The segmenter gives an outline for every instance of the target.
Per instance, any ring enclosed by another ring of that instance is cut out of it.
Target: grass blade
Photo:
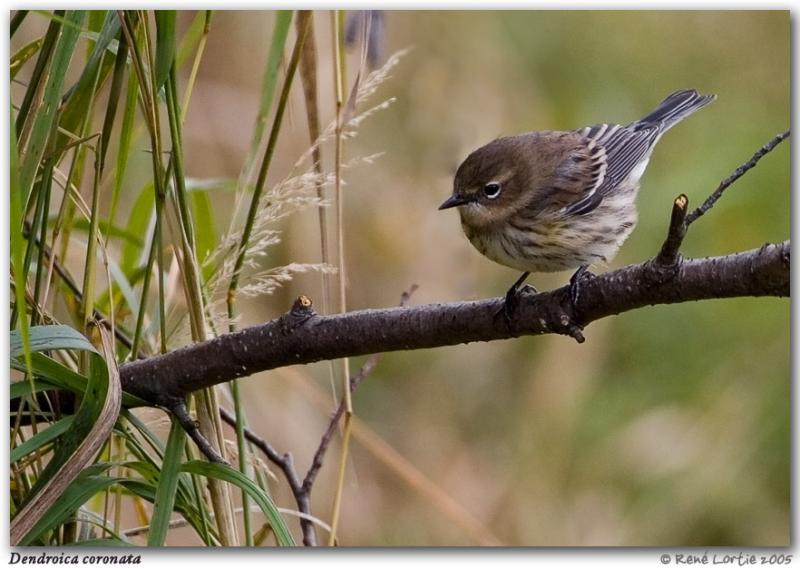
[[[28,370],[32,369],[30,339],[27,318],[25,312],[25,296],[27,276],[24,266],[25,249],[23,235],[23,206],[22,191],[19,181],[19,172],[17,148],[17,144],[12,111],[10,125],[10,206],[9,210],[10,226],[10,254],[13,273],[15,294],[15,311],[19,315],[17,319],[20,330],[20,350],[24,355],[24,359]]]
[[[25,456],[31,453],[65,433],[71,426],[75,416],[67,416],[49,426],[47,429],[38,433],[29,439],[11,449],[10,456],[10,461],[12,464],[18,461]]]
[[[277,106],[268,141],[262,160],[256,184],[238,248],[236,252],[236,260],[229,286],[229,293],[227,299],[229,320],[230,319],[232,329],[236,318],[236,293],[240,275],[247,253],[248,245],[258,209],[259,202],[265,186],[267,174],[275,149],[294,76],[298,66],[302,49],[309,28],[308,21],[298,35],[287,70],[279,101]]]
[[[71,327],[64,325],[34,326],[30,331],[30,348],[32,352],[36,352],[56,350],[85,350],[99,355],[98,351],[84,336]],[[10,339],[10,352],[11,358],[17,358],[23,352],[22,339],[16,334],[12,332]]]
[[[278,80],[278,74],[292,18],[292,10],[279,10],[276,14],[269,52],[262,82],[259,110],[256,118],[255,125],[248,152],[239,179],[239,189],[241,192],[250,178],[257,151],[262,139]]]
[[[94,82],[94,77],[112,40],[118,37],[120,30],[120,23],[116,13],[109,11],[106,16],[103,26],[93,46],[92,50],[79,78],[73,86],[69,88],[62,98],[62,103],[68,106],[85,106],[88,100],[92,98],[91,87]],[[69,112],[65,111],[64,115],[68,116]]]
[[[17,135],[22,136],[24,130],[26,125],[30,107],[41,84],[43,75],[51,57],[55,43],[59,35],[60,27],[60,23],[52,19],[49,25],[44,37],[43,43],[22,102],[19,108],[19,112],[15,123]],[[62,10],[55,13],[64,13]]]
[[[138,267],[142,254],[143,247],[148,241],[145,236],[152,217],[155,204],[155,199],[152,181],[142,188],[130,211],[126,225],[128,231],[143,237],[142,243],[127,241],[123,244],[121,267],[125,274],[130,276],[134,270]]]
[[[199,192],[189,192],[189,196],[193,215],[196,221],[196,226],[203,229],[196,233],[196,252],[198,262],[202,265],[210,252],[214,250],[219,238],[214,217],[214,210],[209,196],[207,192],[197,191]],[[204,280],[208,279],[214,267],[207,266],[204,270]]]
[[[156,28],[156,49],[155,80],[154,91],[158,91],[168,79],[169,73],[175,58],[176,48],[175,30],[176,24],[176,11],[172,10],[155,10]]]
[[[69,11],[66,15],[66,21],[75,25],[64,25],[54,48],[53,57],[48,74],[41,105],[33,118],[33,124],[30,136],[21,155],[22,161],[20,172],[20,186],[26,202],[32,188],[35,175],[43,157],[47,141],[58,112],[61,91],[80,31],[80,27],[85,15],[83,11]]]
[[[222,480],[235,485],[245,491],[261,509],[272,527],[279,544],[283,546],[294,546],[295,542],[276,506],[265,492],[240,472],[226,465],[218,463],[211,463],[197,460],[185,463],[181,467],[183,471],[211,478]]]
[[[40,50],[44,41],[44,36],[43,36],[30,42],[21,48],[11,57],[10,70],[10,81],[13,81],[17,74],[28,60],[38,51]]]
[[[123,116],[115,167],[111,203],[109,214],[109,222],[114,222],[118,202],[127,166],[134,129],[134,121],[137,101],[138,81],[134,73],[129,73]],[[127,39],[124,43],[127,47]],[[123,42],[124,35],[121,39]]]
[[[56,385],[48,382],[40,377],[31,382],[23,381],[12,382],[9,388],[9,399],[10,401],[42,391],[56,388]]]
[[[116,483],[119,479],[102,476],[92,475],[98,468],[92,468],[79,475],[64,491],[59,498],[42,516],[24,537],[17,543],[22,546],[34,544],[46,531],[54,529],[60,525],[83,504],[96,494],[103,491]],[[107,468],[111,465],[101,465]]]
[[[121,407],[121,389],[118,370],[114,361],[110,338],[104,329],[97,327],[102,343],[102,356],[95,350],[90,350],[90,363],[89,376],[80,405],[75,415],[72,426],[60,439],[52,458],[29,494],[29,499],[12,519],[10,531],[11,543],[15,545],[30,543],[51,525],[50,510],[63,508],[64,493],[80,475],[83,468],[94,459],[110,434]]]
[[[174,508],[175,499],[186,436],[185,432],[180,425],[178,421],[173,418],[160,474],[154,503],[155,505],[148,537],[148,546],[163,546],[169,529],[170,517]]]
[[[12,39],[16,31],[23,21],[27,15],[29,11],[27,10],[17,10],[11,18],[10,25],[10,35]]]

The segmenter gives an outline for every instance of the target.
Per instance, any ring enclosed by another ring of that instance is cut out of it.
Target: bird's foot
[[[583,327],[580,322],[578,303],[581,297],[582,287],[588,282],[590,282],[597,277],[587,270],[588,265],[583,265],[571,276],[568,292],[571,309],[568,311],[571,315],[564,313],[561,318],[561,323],[564,333],[572,337],[579,343],[583,343],[585,339],[582,333]]]
[[[507,291],[503,307],[495,314],[498,315],[502,313],[508,329],[512,331],[512,320],[515,312],[519,305],[519,297],[525,294],[537,294],[538,290],[530,284],[521,285],[519,280]]]
[[[583,283],[593,280],[596,276],[592,273],[588,271],[588,265],[582,265],[572,276],[570,279],[569,291],[570,299],[573,309],[576,309],[580,298],[581,290]]]

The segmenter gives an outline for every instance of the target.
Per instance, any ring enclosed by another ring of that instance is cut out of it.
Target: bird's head
[[[523,190],[526,167],[524,160],[519,160],[517,144],[512,138],[500,138],[472,152],[459,167],[455,175],[453,193],[438,209],[442,210],[457,207],[463,223],[476,228],[484,227],[503,221],[515,211]]]

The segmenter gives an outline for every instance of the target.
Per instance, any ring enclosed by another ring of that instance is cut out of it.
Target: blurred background
[[[549,336],[382,355],[377,367],[354,395],[356,422],[343,499],[340,543],[367,546],[498,544],[542,546],[788,545],[790,536],[790,364],[788,299],[744,299],[645,308],[597,322],[586,328],[587,343]],[[790,124],[789,11],[661,12],[486,12],[383,12],[382,60],[408,49],[369,103],[395,98],[394,104],[366,119],[345,146],[345,160],[382,153],[377,159],[345,170],[344,207],[348,310],[394,306],[413,283],[419,285],[411,300],[418,304],[501,296],[519,275],[482,257],[462,235],[456,212],[436,210],[451,191],[454,171],[469,152],[498,136],[540,129],[570,129],[600,122],[628,123],[651,111],[667,94],[684,87],[718,95],[718,100],[668,133],[655,150],[639,196],[640,224],[610,267],[593,267],[596,272],[640,262],[656,253],[664,238],[673,199],[681,192],[696,206],[759,147]],[[237,179],[249,145],[274,16],[271,12],[215,12],[186,121],[184,146],[187,174],[196,179]],[[682,250],[688,256],[723,255],[790,238],[790,146],[784,143],[735,184],[710,213],[693,225]],[[300,471],[305,472],[334,406],[327,362],[258,374],[242,383],[250,426],[280,450],[291,451]],[[308,209],[282,221],[283,241],[271,250],[270,263],[320,262],[317,211]],[[302,90],[296,82],[268,184],[281,180],[309,145]],[[298,294],[321,297],[320,274],[306,272],[273,294],[242,303],[243,327],[279,316]],[[334,103],[329,13],[315,13],[322,125],[332,120]],[[335,441],[313,493],[314,515],[329,520],[339,454]],[[132,154],[130,187],[139,188],[151,171],[144,136]],[[218,232],[227,228],[233,208],[229,191],[211,191]],[[569,273],[534,275],[529,280],[542,290],[565,285]],[[280,476],[273,486],[280,507],[295,506]],[[194,543],[191,531],[171,533],[169,544]],[[359,67],[356,50],[348,56],[349,85]],[[323,164],[332,169],[333,146],[322,146]],[[21,30],[13,44],[28,42],[33,31]],[[132,198],[122,193],[121,212],[132,208]],[[194,14],[179,18],[185,28]]]

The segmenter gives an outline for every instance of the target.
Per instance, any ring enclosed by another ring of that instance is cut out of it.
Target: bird
[[[593,275],[587,271],[590,265],[610,262],[637,224],[636,198],[642,177],[655,146],[666,131],[715,99],[717,95],[700,95],[695,89],[683,89],[670,94],[649,114],[627,125],[603,123],[567,131],[535,131],[496,139],[470,153],[456,171],[452,193],[438,209],[458,208],[463,232],[474,247],[490,260],[523,272],[506,294],[503,309],[508,323],[515,309],[518,292],[531,273],[552,272],[577,269],[570,279],[570,298],[575,306],[579,298],[581,282]]]

